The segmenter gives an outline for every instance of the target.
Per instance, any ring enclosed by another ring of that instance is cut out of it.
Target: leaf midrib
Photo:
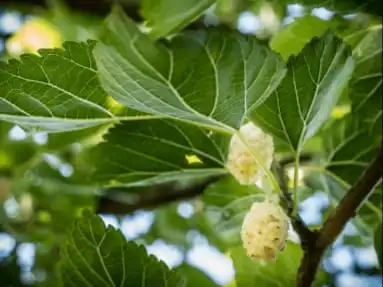
[[[183,99],[181,103],[185,109],[185,111],[175,106],[169,104],[162,99],[158,97],[151,92],[147,90],[138,83],[131,77],[126,73],[123,75],[127,77],[142,89],[151,95],[151,100],[159,101],[163,105],[179,111],[182,113],[187,113],[201,119],[208,120],[216,125],[208,124],[187,119],[175,117],[161,112],[156,110],[140,101],[135,97],[130,94],[130,98],[135,100],[139,104],[146,107],[146,109],[154,111],[153,114],[159,114],[164,117],[171,118],[181,121],[190,123],[197,126],[204,126],[212,129],[218,132],[225,133],[233,134],[235,129],[223,123],[219,122],[213,118],[204,115],[193,109],[188,105],[187,105]],[[144,74],[116,51],[113,48],[115,56],[118,57],[145,78],[147,78],[160,84],[164,87],[171,90],[171,91],[177,98],[179,101],[180,96],[171,83],[170,83],[162,78],[163,82],[159,81]],[[111,61],[117,65],[123,70],[123,68],[120,64],[120,62],[116,62],[111,56],[107,55]],[[126,90],[112,77],[111,77],[115,84],[119,86],[122,90]]]

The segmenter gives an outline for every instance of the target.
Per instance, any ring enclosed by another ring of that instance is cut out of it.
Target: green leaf
[[[226,151],[230,137],[225,135],[217,135],[213,133],[209,133],[196,126],[171,120],[157,120],[130,122],[124,122],[115,126],[104,137],[105,141],[98,145],[90,154],[91,158],[96,168],[94,179],[98,181],[110,181],[134,184],[139,184],[168,179],[177,179],[197,176],[201,177],[225,173]],[[194,158],[195,162],[188,162]]]
[[[343,118],[334,122],[324,130],[322,135],[325,154],[325,169],[341,186],[337,188],[329,188],[332,197],[338,202],[346,192],[349,187],[353,185],[379,151],[381,139],[382,93],[381,53],[382,49],[381,38],[381,27],[375,26],[344,37],[353,47],[353,54],[356,61],[355,70],[349,88],[349,97],[352,101],[351,113]],[[379,188],[373,192],[369,199],[365,202],[358,212],[357,226],[362,235],[370,241],[371,232],[380,221],[382,204],[382,190]]]
[[[375,231],[374,238],[374,245],[379,262],[380,267],[382,268],[383,264],[383,260],[382,241],[382,225],[381,223]]]
[[[86,43],[65,42],[62,49],[39,49],[39,55],[29,54],[21,55],[20,60],[13,59],[6,63],[0,63],[0,81],[3,83],[0,88],[0,119],[18,124],[27,127],[36,127],[48,131],[67,131],[80,129],[117,121],[115,117],[107,108],[107,95],[98,82],[95,62],[92,56],[92,51],[95,45],[94,40]]]
[[[102,85],[108,93],[121,103],[132,109],[151,114],[170,117],[200,125],[223,132],[233,132],[233,128],[237,128],[244,122],[246,113],[260,105],[278,85],[285,74],[284,65],[280,57],[272,53],[267,46],[259,42],[253,37],[249,38],[227,30],[212,29],[208,31],[192,31],[174,37],[167,47],[162,43],[154,43],[137,29],[135,25],[119,8],[115,8],[106,21],[105,31],[94,51],[95,58],[98,66]]]
[[[237,286],[256,287],[256,286],[269,287],[274,287],[278,286],[282,287],[295,285],[296,275],[302,255],[302,251],[299,245],[287,243],[285,248],[278,256],[275,262],[265,264],[253,262],[245,253],[242,246],[239,246],[232,248],[230,253],[233,260],[236,273],[236,280]]]
[[[296,19],[291,23],[289,24],[279,32],[271,39],[269,44],[271,49],[279,53],[285,61],[292,55],[298,55],[305,45],[311,41],[315,37],[320,37],[331,27],[331,22],[323,20],[317,17],[310,15],[306,15]]]
[[[150,29],[150,35],[154,38],[160,38],[174,33],[180,30],[195,20],[213,4],[217,0],[186,0],[182,1],[164,0],[143,0],[141,6],[142,4],[141,12],[144,18],[148,21],[147,25]]]
[[[364,30],[357,34],[352,36],[348,36],[348,41],[353,41],[355,45],[353,52],[356,64],[354,74],[349,86],[349,97],[352,102],[352,110],[353,114],[357,114],[359,118],[368,124],[380,135],[382,130],[382,72],[382,26],[381,25]],[[357,37],[357,45],[355,42]]]
[[[271,134],[279,141],[290,147],[292,151],[299,152],[306,140],[313,136],[330,115],[333,108],[347,85],[353,70],[353,62],[350,49],[338,38],[327,34],[319,39],[316,38],[307,45],[297,57],[291,58],[288,63],[288,72],[281,84],[273,94],[265,103],[250,114],[250,118],[265,130]]]
[[[60,281],[62,286],[101,286],[127,286],[131,287],[146,286],[185,286],[184,280],[178,273],[169,270],[165,264],[157,260],[152,256],[148,256],[143,246],[139,246],[132,242],[127,242],[120,231],[118,231],[111,226],[106,227],[99,217],[86,211],[80,219],[75,222],[68,232],[67,238],[61,249],[61,258],[59,264]]]
[[[264,192],[255,185],[241,185],[231,176],[230,176],[208,186],[204,191],[203,200],[205,207],[205,215],[208,222],[218,234],[221,239],[229,245],[238,244],[240,241],[240,231],[243,219],[254,201],[264,198]]]
[[[184,264],[182,264],[182,265],[176,268],[176,271],[183,275],[186,279],[187,277],[187,282],[186,286],[189,287],[218,287],[218,285],[203,272],[200,270],[190,265]]]
[[[374,157],[378,154],[380,143],[380,139],[370,132],[367,126],[352,114],[351,114],[341,119],[336,121],[329,127],[323,131],[323,145],[326,157],[326,170],[334,174],[349,185],[353,185]]]
[[[323,135],[325,155],[326,159],[325,170],[332,178],[328,178],[324,181],[328,184],[328,189],[330,196],[335,202],[339,202],[346,193],[349,188],[356,182],[371,161],[378,153],[380,145],[380,139],[374,134],[372,134],[368,127],[359,120],[353,113],[344,118],[335,122],[328,128],[323,131]],[[362,206],[358,212],[358,219],[356,224],[362,235],[369,240],[372,230],[380,220],[382,214],[381,210],[382,206],[382,190],[378,188]]]

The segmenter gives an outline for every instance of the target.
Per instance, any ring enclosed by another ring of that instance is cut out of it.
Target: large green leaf
[[[361,31],[357,34],[349,35],[346,39],[355,45],[353,52],[356,62],[354,74],[349,86],[349,96],[352,102],[352,112],[368,124],[378,133],[381,134],[382,126],[382,96],[383,92],[382,87],[382,26],[380,25]]]
[[[195,20],[217,0],[185,0],[181,1],[165,0],[143,0],[142,3],[141,13],[148,22],[147,24],[150,29],[150,35],[155,38],[163,37],[178,31],[185,27],[186,25]]]
[[[295,285],[296,273],[298,269],[302,255],[302,251],[299,245],[288,243],[283,251],[278,256],[275,262],[265,264],[253,262],[245,253],[242,246],[238,246],[231,249],[231,254],[236,272],[236,280],[237,286],[256,287],[256,286],[269,287],[277,287],[293,286]]]
[[[361,175],[370,162],[377,154],[380,146],[381,130],[376,120],[381,116],[381,73],[381,44],[378,38],[381,33],[381,27],[374,26],[365,30],[361,30],[349,35],[344,36],[345,41],[353,47],[353,55],[356,60],[356,67],[348,90],[348,94],[352,101],[351,113],[342,118],[332,122],[322,131],[323,149],[325,154],[324,167],[319,169],[328,174],[323,179],[324,187],[333,203],[337,204]],[[353,223],[359,229],[359,236],[365,244],[371,243],[373,230],[380,221],[382,202],[382,189],[377,189],[361,207]]]
[[[364,125],[358,118],[351,114],[342,119],[336,121],[329,127],[323,131],[324,148],[326,155],[326,169],[350,185],[354,184],[359,177],[370,162],[377,154],[380,146],[380,139],[375,135],[369,131],[368,126]]]
[[[336,121],[323,132],[324,149],[326,156],[326,170],[336,181],[340,182],[342,187],[338,189],[330,188],[333,198],[338,202],[349,187],[354,184],[374,157],[378,154],[381,140],[382,94],[381,54],[382,50],[381,37],[381,26],[367,29],[344,37],[353,47],[353,53],[356,60],[356,65],[353,77],[350,83],[349,96],[352,102],[351,113],[345,117]],[[358,219],[356,223],[361,231],[362,228],[367,236],[371,236],[371,232],[380,221],[382,202],[382,189],[377,189],[363,205],[358,212]]]
[[[39,50],[39,55],[29,54],[21,55],[20,60],[12,59],[7,63],[0,63],[0,80],[2,84],[0,88],[0,119],[18,124],[27,127],[36,127],[49,131],[67,131],[90,127],[117,120],[107,107],[107,95],[98,82],[95,62],[92,56],[92,51],[95,45],[94,40],[86,43],[65,42],[62,49],[45,49]]]
[[[331,27],[331,22],[323,20],[311,15],[307,15],[296,19],[285,27],[279,32],[271,39],[269,44],[272,50],[276,51],[281,55],[284,60],[287,60],[290,56],[299,54],[303,47],[312,40],[312,38],[321,36]]]
[[[106,21],[105,31],[94,51],[102,84],[106,91],[118,101],[130,108],[147,113],[174,118],[226,132],[231,132],[245,120],[246,113],[260,105],[278,85],[285,74],[284,65],[280,57],[272,53],[267,46],[263,45],[254,38],[248,38],[237,33],[226,30],[213,29],[208,31],[194,31],[175,36],[166,48],[164,44],[151,42],[148,37],[140,32],[135,25],[119,8],[115,8]]]
[[[226,173],[224,167],[226,160],[226,151],[230,137],[225,135],[217,135],[206,131],[196,126],[171,120],[151,120],[132,122],[124,122],[111,129],[104,137],[105,141],[98,145],[90,155],[96,167],[94,178],[99,181],[110,181],[135,184],[162,179],[195,176],[201,177],[216,174]],[[190,162],[191,156],[196,156],[194,162]]]
[[[91,287],[96,286],[124,286],[128,287],[161,286],[185,286],[185,281],[178,273],[169,270],[165,264],[156,260],[153,256],[148,256],[143,246],[139,246],[132,242],[127,242],[120,231],[115,230],[112,226],[106,227],[99,217],[86,211],[80,219],[75,222],[68,232],[67,238],[61,248],[61,258],[59,264],[60,281],[62,286],[87,286]]]
[[[240,241],[240,231],[243,219],[254,201],[263,199],[264,192],[255,185],[251,185],[247,186],[239,184],[233,177],[230,176],[210,185],[204,192],[203,198],[205,215],[208,224],[210,224],[221,239],[229,245],[238,244]]]
[[[371,161],[378,153],[380,146],[380,139],[369,128],[363,121],[358,118],[357,114],[353,113],[337,121],[323,131],[323,142],[325,153],[325,170],[332,178],[327,178],[326,181],[329,186],[328,190],[332,199],[339,202],[346,193],[349,187],[353,185],[361,175]],[[372,230],[380,220],[381,216],[382,198],[382,194],[381,189],[377,189],[363,205],[358,213],[359,222],[356,222],[360,229],[364,229],[364,234],[370,236]],[[332,184],[333,180],[337,182]]]
[[[327,34],[320,38],[316,38],[309,43],[297,57],[290,58],[288,65],[288,72],[281,84],[273,94],[261,106],[251,113],[250,118],[254,121],[266,131],[273,135],[276,139],[290,147],[294,151],[300,151],[306,140],[313,136],[330,115],[333,108],[347,85],[353,70],[353,61],[349,47],[342,42],[339,38]]]

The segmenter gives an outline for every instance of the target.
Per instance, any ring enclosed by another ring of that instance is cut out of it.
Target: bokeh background
[[[52,226],[46,222],[54,222],[56,215],[50,212],[53,205],[66,204],[63,209],[72,204],[75,191],[65,190],[64,196],[58,197],[56,193],[61,192],[55,187],[47,188],[45,194],[40,191],[33,192],[20,186],[12,186],[12,192],[2,195],[2,212],[0,220],[0,286],[22,286],[37,285],[47,280],[51,271],[47,266],[57,256],[56,233],[49,230]],[[229,256],[225,255],[197,229],[193,229],[190,223],[196,213],[196,201],[188,200],[168,205],[154,210],[140,210],[125,216],[101,214],[105,223],[120,228],[128,240],[136,240],[146,245],[149,252],[162,260],[170,267],[174,268],[181,265],[193,266],[204,273],[219,286],[230,286],[234,276],[233,264]],[[73,13],[65,3],[56,2],[47,8],[30,5],[25,1],[21,8],[16,5],[0,5],[0,52],[3,61],[8,60],[26,52],[34,53],[40,48],[58,47],[65,40],[74,40],[79,41],[96,37],[96,30],[102,19],[102,15],[80,12]],[[377,257],[372,245],[348,240],[359,233],[353,223],[349,223],[343,234],[329,252],[323,266],[332,278],[327,286],[348,287],[374,287],[381,286],[381,275],[377,266]],[[27,153],[29,149],[43,153],[42,171],[53,173],[62,179],[71,178],[76,168],[71,160],[90,142],[69,144],[64,151],[58,152],[54,149],[44,148],[52,142],[46,133],[27,131],[18,126],[10,126],[6,131],[7,148],[0,145],[0,169],[5,170],[10,161],[19,155],[21,159],[12,163],[21,165],[34,156]],[[201,21],[207,25],[215,25],[222,21],[234,23],[240,32],[266,38],[283,26],[306,14],[310,14],[327,21],[339,16],[325,8],[307,9],[298,4],[288,5],[286,11],[251,9],[233,15],[228,5],[222,7],[220,15],[215,15],[212,8]],[[325,190],[318,190],[315,194],[301,202],[299,210],[304,221],[310,226],[315,226],[321,223],[330,201]],[[84,190],[83,205],[93,205],[92,191]],[[346,20],[364,22],[363,15],[350,14],[341,16]],[[35,208],[40,197],[42,202],[42,208]],[[58,213],[62,215],[64,211],[57,207]],[[44,208],[44,204],[48,205],[52,204],[51,208]],[[65,215],[69,220],[73,217]],[[295,235],[291,234],[292,241]]]

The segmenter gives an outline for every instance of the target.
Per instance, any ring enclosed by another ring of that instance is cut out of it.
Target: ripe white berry
[[[270,201],[265,201],[263,202],[255,202],[245,217],[243,223],[241,233],[242,242],[247,255],[253,260],[257,260],[274,261],[279,251],[283,249],[288,236],[289,222],[287,216],[278,204]]]
[[[254,184],[260,180],[261,180],[264,175],[262,168],[257,163],[249,150],[237,135],[234,135],[231,140],[228,154],[227,167],[231,173],[237,180],[241,184],[245,185]],[[272,137],[263,132],[260,128],[259,128],[250,122],[240,128],[240,133],[247,141],[252,151],[267,169],[270,169],[273,158],[274,148]]]

